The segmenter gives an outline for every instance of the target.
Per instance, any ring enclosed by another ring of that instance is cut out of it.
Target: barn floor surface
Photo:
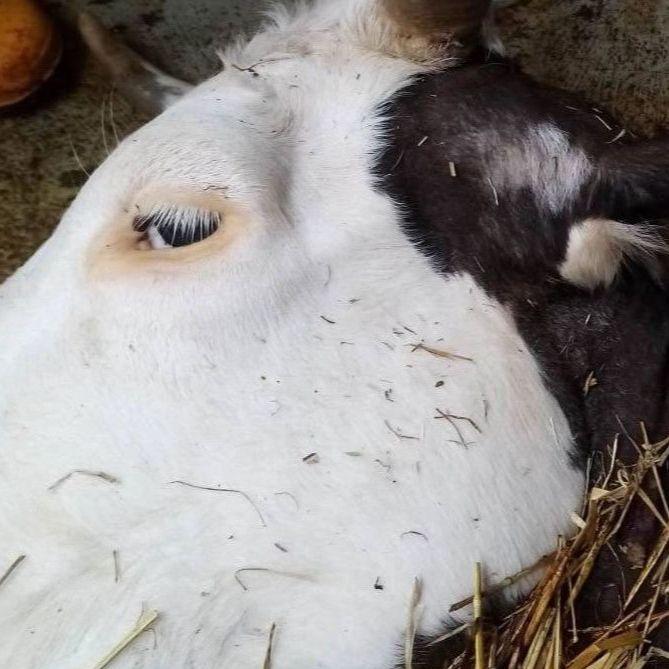
[[[66,53],[55,78],[36,97],[11,110],[0,112],[0,280],[15,270],[49,234],[83,182],[118,140],[144,121],[115,94],[108,81],[88,57],[73,28],[76,14],[86,7],[115,29],[125,40],[159,66],[189,81],[199,81],[217,70],[215,47],[241,31],[250,31],[258,23],[265,0],[55,0],[46,5],[62,26]],[[669,0],[530,0],[504,10],[500,16],[504,37],[511,54],[540,80],[584,93],[596,105],[611,108],[632,131],[651,133],[669,124]]]

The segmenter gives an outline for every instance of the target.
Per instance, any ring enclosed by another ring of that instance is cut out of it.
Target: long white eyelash
[[[164,240],[160,234],[155,226],[151,225],[146,232],[150,245],[154,249],[169,248],[169,246]]]
[[[161,248],[173,246],[178,235],[186,238],[189,244],[206,239],[218,229],[221,223],[221,217],[220,213],[193,207],[155,205],[147,214],[143,214],[136,217],[133,224],[134,229],[148,234],[149,240],[154,248]],[[165,239],[169,239],[168,233],[172,229],[172,235],[169,244]]]

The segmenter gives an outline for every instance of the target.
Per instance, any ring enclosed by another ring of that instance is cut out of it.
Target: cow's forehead
[[[233,76],[221,74],[197,88],[124,141],[103,167],[107,170],[123,171],[134,176],[139,182],[158,179],[191,181],[206,186],[211,177],[220,177],[228,170],[227,180],[232,180],[235,174],[252,177],[242,169],[256,163],[259,170],[264,160],[271,159],[272,126],[279,127],[283,115],[280,109],[266,101],[269,95],[251,86],[240,86]],[[259,155],[258,150],[266,146],[268,150]]]
[[[366,63],[351,62],[351,52],[330,48],[325,53],[315,54],[308,59],[292,54],[273,60],[270,51],[267,59],[248,71],[240,71],[227,64],[224,70],[202,84],[124,141],[102,166],[106,179],[113,175],[112,188],[133,180],[132,188],[150,181],[181,182],[205,189],[212,181],[224,181],[231,191],[257,191],[276,181],[278,173],[293,170],[301,163],[332,165],[331,155],[337,152],[339,142],[346,141],[353,151],[377,149],[374,134],[368,131],[378,122],[378,108],[403,86],[418,69],[414,64],[388,62],[387,58],[371,55]]]

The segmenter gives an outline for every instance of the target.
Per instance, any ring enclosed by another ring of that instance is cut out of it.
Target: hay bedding
[[[445,669],[634,669],[669,667],[669,652],[660,646],[660,637],[666,638],[669,625],[669,508],[662,473],[669,458],[669,438],[652,444],[641,424],[642,439],[635,440],[627,434],[616,438],[600,461],[595,464],[582,514],[572,517],[578,533],[571,539],[558,538],[555,552],[536,565],[489,588],[479,586],[480,565],[476,569],[474,596],[451,607],[453,612],[474,603],[475,622],[467,628],[469,643],[462,653],[444,665]],[[487,595],[495,595],[538,568],[546,570],[531,595],[513,612],[495,625],[485,618]],[[614,579],[619,587],[618,610],[599,620],[592,590],[599,587],[596,580],[612,567],[607,554],[616,556],[618,571]],[[637,458],[626,464],[621,458],[620,439],[626,439],[633,448]],[[631,533],[638,541],[621,544],[623,536]],[[617,554],[626,551],[625,561],[633,570],[626,570]],[[656,530],[647,533],[648,524]]]

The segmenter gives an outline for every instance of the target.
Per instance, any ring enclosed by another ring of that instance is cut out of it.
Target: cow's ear
[[[660,220],[669,220],[669,137],[628,143],[611,144],[600,158],[596,176],[592,185],[589,206],[591,211],[631,222]]]
[[[149,63],[120,41],[91,14],[85,12],[79,16],[79,29],[85,41],[97,59],[109,73],[121,93],[139,110],[152,115],[156,115],[171,105],[193,87],[189,84],[164,73]]]
[[[479,33],[491,6],[491,0],[381,0],[382,8],[401,34],[414,37],[421,37],[432,42],[441,42],[449,40],[465,40]]]
[[[609,287],[614,281],[624,263],[631,262],[644,267],[659,284],[663,283],[663,257],[667,255],[668,246],[659,227],[646,224],[632,224],[610,219],[591,217],[572,225],[570,229],[564,259],[559,268],[560,273],[564,279],[581,288],[589,290]]]
[[[595,172],[586,190],[583,204],[576,207],[578,219],[570,229],[568,245],[560,271],[564,278],[581,287],[593,289],[597,287],[611,285],[625,259],[646,267],[658,283],[664,283],[664,269],[669,252],[669,139],[648,140],[610,144],[598,158]]]

